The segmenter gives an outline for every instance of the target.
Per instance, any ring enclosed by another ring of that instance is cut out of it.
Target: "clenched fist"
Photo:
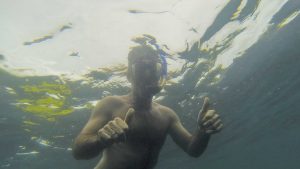
[[[208,110],[209,106],[209,100],[207,96],[204,100],[203,106],[198,115],[198,120],[197,120],[200,130],[202,130],[207,134],[213,134],[219,132],[223,127],[223,125],[219,115],[215,110]]]
[[[126,142],[126,133],[125,133],[128,129],[128,123],[130,119],[133,115],[134,114],[134,110],[133,108],[129,108],[128,112],[127,112],[124,120],[120,119],[122,118],[117,117],[114,119],[108,122],[105,126],[100,129],[99,130],[97,134],[98,134],[98,139],[103,141],[107,143],[110,143],[119,142],[121,137],[123,137],[125,140]]]

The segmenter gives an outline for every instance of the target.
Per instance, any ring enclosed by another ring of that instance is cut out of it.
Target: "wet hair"
[[[127,75],[130,80],[132,68],[132,64],[134,64],[140,61],[145,60],[156,63],[157,62],[161,61],[159,59],[159,57],[160,59],[158,51],[154,50],[151,46],[147,45],[141,45],[133,47],[132,47],[128,55],[128,66]]]
[[[128,55],[128,65],[130,65],[134,63],[136,63],[137,60],[148,60],[156,62],[159,61],[159,53],[150,46],[148,45],[139,45],[141,46],[136,46],[132,48],[131,49]]]

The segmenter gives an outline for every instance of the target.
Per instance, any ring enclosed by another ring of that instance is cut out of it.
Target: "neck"
[[[148,94],[141,94],[141,92],[138,92],[134,90],[129,94],[129,98],[130,97],[132,101],[133,107],[136,110],[149,110],[151,109],[152,101],[153,96]]]

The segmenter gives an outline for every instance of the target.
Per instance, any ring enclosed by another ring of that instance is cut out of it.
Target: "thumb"
[[[200,122],[202,118],[205,114],[207,111],[209,107],[209,99],[210,98],[206,97],[205,96],[203,105],[198,115],[198,117],[197,121]]]
[[[131,120],[134,114],[135,110],[133,108],[129,108],[125,116],[125,117],[124,121],[128,124]]]

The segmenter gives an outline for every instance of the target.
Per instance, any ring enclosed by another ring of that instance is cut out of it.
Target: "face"
[[[159,83],[161,78],[162,64],[159,62],[152,61],[148,60],[143,60],[139,61],[135,62],[137,63],[132,64],[132,82],[134,87],[143,94],[151,94],[153,95],[159,92],[161,89],[160,83]]]

